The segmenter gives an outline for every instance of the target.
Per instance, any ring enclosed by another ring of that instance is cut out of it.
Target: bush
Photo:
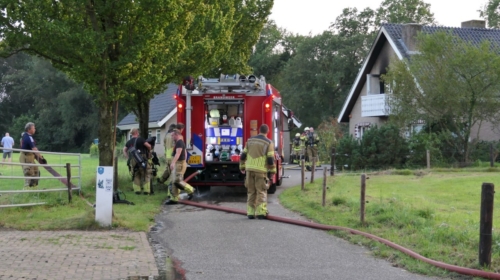
[[[375,127],[366,131],[361,140],[361,144],[364,148],[364,156],[365,154],[367,168],[372,168],[377,169],[391,167],[395,168],[400,167],[405,163],[408,152],[408,147],[406,139],[402,137],[399,129],[395,125],[389,124],[379,127],[381,128]]]
[[[490,163],[490,146],[494,147],[493,148],[493,153],[494,161],[497,161],[499,159],[498,156],[500,148],[500,142],[498,141],[480,141],[473,145],[471,143],[470,149],[470,153],[469,157],[470,161],[486,162]]]
[[[348,129],[347,126],[339,124],[335,118],[330,118],[322,122],[315,131],[318,135],[320,139],[318,146],[318,152],[319,160],[323,162],[330,162],[331,158],[331,148],[337,146],[337,139],[342,138],[343,133],[342,129]]]
[[[98,145],[97,145],[93,143],[92,143],[90,147],[90,153],[89,151],[90,157],[98,157],[99,155],[99,150]]]
[[[396,126],[388,124],[379,128],[376,126],[366,131],[361,140],[356,139],[351,135],[340,139],[337,149],[337,155],[336,160],[337,166],[343,166],[352,170],[356,170],[370,168],[370,169],[395,168],[401,167],[405,164],[408,151],[408,146],[406,140],[400,135],[400,131]]]
[[[441,166],[445,161],[442,154],[441,149],[443,145],[441,139],[434,133],[428,133],[423,130],[418,133],[412,135],[408,141],[409,154],[407,162],[408,167],[427,167],[427,150],[431,151],[430,152],[430,160],[431,166]]]

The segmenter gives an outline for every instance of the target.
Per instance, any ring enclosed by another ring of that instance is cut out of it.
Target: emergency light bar
[[[227,93],[231,92],[238,93],[265,93],[266,84],[264,76],[260,76],[260,79],[253,75],[246,76],[237,74],[233,75],[226,75],[222,74],[219,79],[213,78],[205,78],[199,75],[197,85],[197,90],[203,93]],[[185,89],[183,86],[183,94],[186,94]]]

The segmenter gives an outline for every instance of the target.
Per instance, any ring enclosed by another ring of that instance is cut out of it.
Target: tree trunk
[[[101,100],[98,105],[99,107],[99,126],[98,130],[99,144],[98,143],[99,151],[99,166],[113,166],[113,119],[113,106],[114,102],[106,101]]]
[[[140,105],[141,109],[140,115],[138,116],[139,120],[139,128],[141,132],[141,136],[145,139],[149,138],[148,137],[149,125],[149,100],[142,100],[141,102],[142,104]],[[152,133],[152,137],[156,134]]]
[[[140,136],[146,139],[148,138],[149,124],[150,99],[144,97],[148,95],[142,93],[142,92],[138,91],[137,93],[136,91],[136,97],[135,99],[137,103],[133,111],[137,118],[139,126]],[[152,137],[156,134],[152,133]]]

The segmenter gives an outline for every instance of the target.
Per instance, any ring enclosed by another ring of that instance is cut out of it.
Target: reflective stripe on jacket
[[[165,155],[167,159],[173,158],[172,156],[174,144],[175,143],[172,138],[172,134],[171,132],[167,132],[165,136],[164,143],[165,151]]]
[[[259,134],[259,135],[249,138],[243,151],[243,154],[246,154],[246,160],[240,160],[240,169],[245,170],[263,173],[270,171],[274,173],[276,172],[276,167],[274,159],[275,150],[274,149],[274,143],[263,134]]]

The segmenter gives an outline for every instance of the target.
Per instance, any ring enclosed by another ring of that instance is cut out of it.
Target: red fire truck
[[[278,172],[274,175],[268,174],[272,183],[267,193],[274,193],[276,189],[282,182],[284,171],[282,164],[284,152],[283,141],[283,134],[295,125],[300,124],[291,111],[283,106],[280,93],[272,85],[267,83],[263,77],[236,75],[221,75],[221,78],[211,79],[200,77],[195,81],[191,78],[184,81],[184,84],[179,86],[176,96],[177,102],[177,121],[186,125],[183,135],[185,140],[188,154],[187,160],[188,166],[185,176],[187,177],[196,172],[200,173],[188,182],[195,187],[228,186],[244,186],[244,175],[239,171],[239,158],[248,138],[258,134],[258,130],[261,124],[267,124],[270,129],[267,137],[273,140],[275,147],[275,158]]]

